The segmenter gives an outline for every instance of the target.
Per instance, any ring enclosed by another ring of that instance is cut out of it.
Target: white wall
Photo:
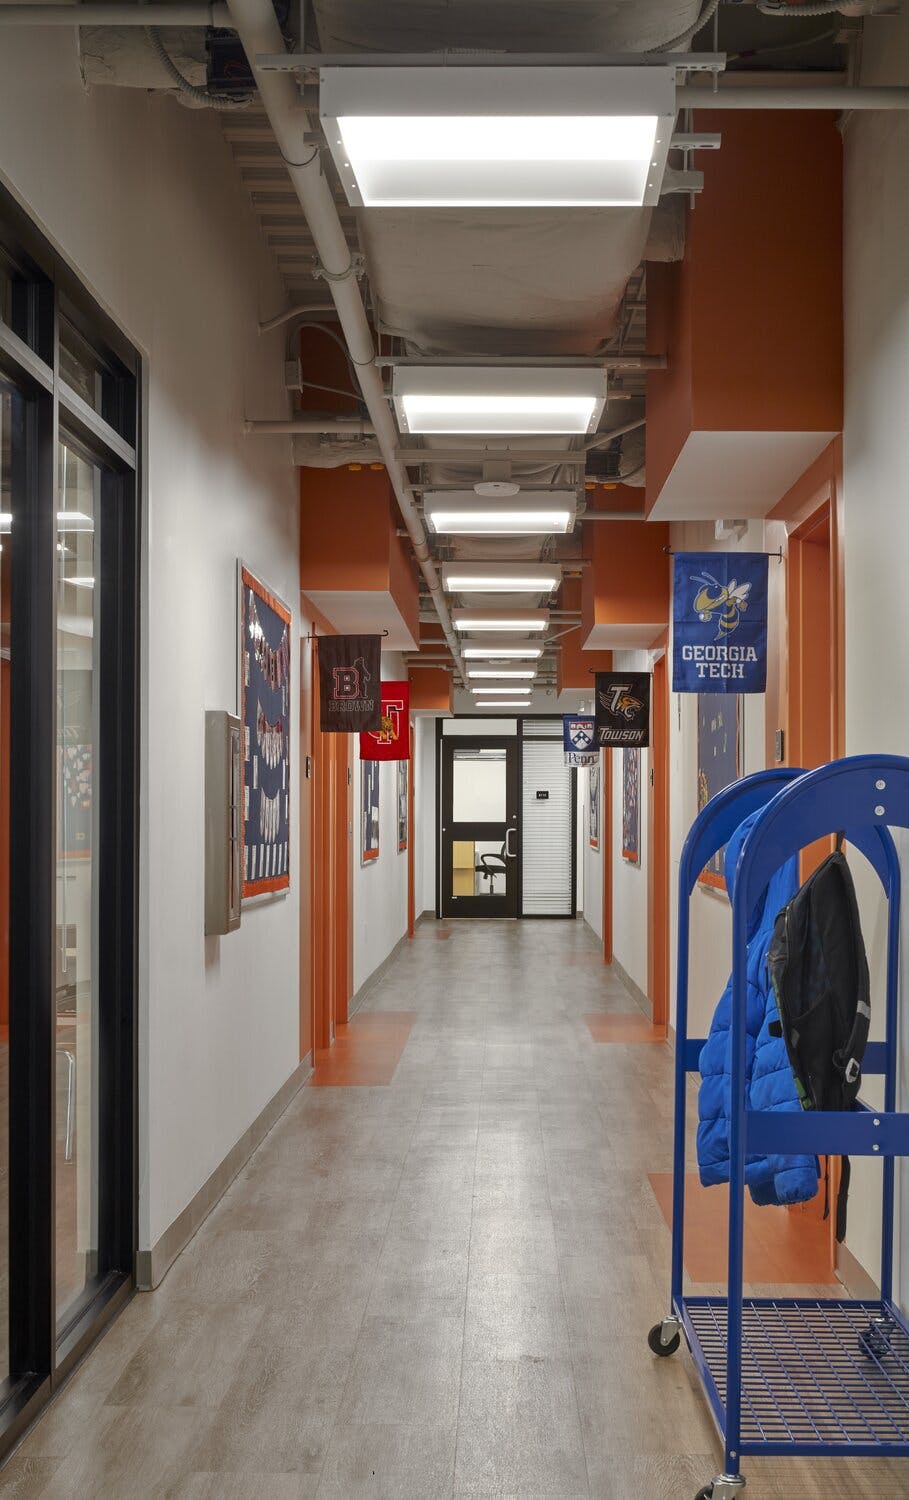
[[[623,753],[620,749],[603,752],[612,756],[612,798],[613,952],[615,958],[641,992],[648,994],[648,839],[649,835],[651,751],[643,748],[640,758],[639,804],[640,808],[640,861],[636,864],[622,858],[623,799]],[[619,671],[648,671],[652,669],[652,653],[645,651],[627,651],[614,653],[614,670]]]
[[[407,852],[398,850],[397,821],[397,762],[380,762],[379,812],[380,816],[379,856],[366,864],[362,863],[362,767],[358,743],[354,751],[353,798],[354,837],[353,842],[353,987],[354,995],[392,951],[407,930]],[[401,653],[384,652],[382,656],[382,680],[403,680],[407,674]]]
[[[436,905],[437,816],[436,811],[436,715],[420,714],[415,719],[416,731],[417,780],[415,784],[416,860],[415,881],[417,917],[424,911],[434,914]]]
[[[244,912],[241,930],[220,940],[203,938],[203,710],[237,704],[237,559],[239,555],[293,606],[299,598],[296,484],[286,443],[243,437],[243,416],[285,414],[281,335],[260,339],[255,322],[285,302],[214,117],[138,92],[82,89],[73,30],[5,31],[0,57],[0,136],[4,179],[146,356],[146,485],[143,599],[142,908],[140,1015],[140,1245],[152,1246],[292,1072],[299,1058],[297,881],[288,897]],[[292,760],[292,861],[297,871],[298,756]]]
[[[909,592],[906,587],[909,529],[905,476],[909,470],[909,428],[905,419],[909,397],[909,118],[903,113],[850,115],[845,131],[845,199],[844,278],[846,399],[844,437],[846,636],[846,752],[909,754]],[[876,1279],[879,1259],[878,1210],[881,1171],[878,1163],[854,1159],[847,1246]],[[863,83],[909,83],[909,15],[866,21]],[[868,882],[862,880],[863,923],[872,958],[879,960],[882,937],[881,901],[869,901]],[[902,1215],[902,1303],[909,1307],[909,1177],[903,1168]],[[879,962],[873,961],[872,1007],[878,1035],[883,1000]],[[902,1079],[909,1080],[909,1028],[903,1025]],[[906,991],[909,924],[903,920],[903,995]],[[909,1088],[904,1085],[901,1108],[909,1108]]]

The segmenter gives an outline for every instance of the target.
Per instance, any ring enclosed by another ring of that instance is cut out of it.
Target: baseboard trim
[[[627,972],[617,958],[613,954],[612,967],[623,986],[635,1001],[648,1016],[652,1016],[652,1006],[649,999]]]
[[[851,1251],[843,1244],[837,1244],[835,1254],[835,1273],[851,1296],[858,1300],[875,1300],[880,1298],[880,1288]]]
[[[391,967],[399,954],[400,950],[409,940],[406,931],[386,957],[360,986],[348,1003],[348,1019],[352,1018],[362,1007],[370,992],[375,988]]]
[[[136,1259],[136,1285],[141,1292],[157,1288],[179,1255],[186,1247],[237,1176],[274,1127],[312,1071],[312,1055],[310,1051],[232,1148],[187,1205],[150,1250],[139,1250]]]

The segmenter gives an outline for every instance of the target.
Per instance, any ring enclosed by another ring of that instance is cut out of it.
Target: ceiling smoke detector
[[[513,497],[520,493],[520,485],[514,481],[500,480],[484,480],[476,483],[473,487],[475,493],[479,496],[486,498],[502,498]]]

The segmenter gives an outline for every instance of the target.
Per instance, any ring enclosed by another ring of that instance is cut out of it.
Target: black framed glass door
[[[516,917],[518,909],[518,744],[515,738],[461,737],[442,739],[441,786],[441,915],[449,917]]]
[[[0,1456],[133,1291],[136,1241],[136,1116],[138,505],[138,356],[11,200],[0,191],[0,1222],[0,1382]]]

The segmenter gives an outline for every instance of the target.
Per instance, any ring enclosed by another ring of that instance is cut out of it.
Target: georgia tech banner
[[[409,681],[382,681],[381,686],[381,727],[360,734],[360,760],[402,761],[410,759],[409,706]]]
[[[673,691],[722,694],[759,693],[766,691],[768,560],[767,553],[710,552],[676,554],[674,560],[673,613]]]
[[[645,672],[596,673],[596,743],[599,748],[620,747],[647,747],[649,743],[651,676]]]
[[[381,729],[380,673],[381,669],[381,637],[377,635],[321,636],[317,637],[320,683],[320,724],[322,732],[349,732]]]

